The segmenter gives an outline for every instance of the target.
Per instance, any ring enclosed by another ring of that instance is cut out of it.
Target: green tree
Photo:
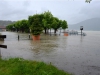
[[[31,23],[29,24],[32,24],[30,28],[31,28],[31,31],[33,35],[40,35],[41,34],[43,30],[42,21],[42,15],[40,14],[36,14],[34,15],[32,16],[34,17],[30,18],[34,20],[29,22]]]
[[[9,32],[12,28],[12,24],[8,24],[10,25],[6,26],[6,30],[9,30]]]
[[[63,20],[61,24],[62,30],[63,28],[65,32],[66,27],[67,29],[68,27],[67,21]]]
[[[42,21],[43,27],[45,31],[45,35],[47,32],[47,30],[51,28],[52,20],[53,16],[50,11],[45,12],[43,14],[44,16]]]
[[[15,22],[15,27],[18,33],[19,30],[20,32],[20,22],[22,21],[19,21]]]
[[[6,29],[10,31],[14,31],[13,27],[15,26],[15,23],[11,24],[10,23],[7,27],[6,25]]]
[[[41,33],[44,28],[45,32],[46,35],[47,31],[47,30],[51,29],[49,30],[54,29],[54,33],[56,33],[57,29],[59,29],[61,27],[64,29],[68,28],[67,22],[64,20],[65,21],[60,20],[56,17],[53,17],[53,16],[50,11],[48,11],[40,14],[36,14],[28,17],[28,20],[22,19],[24,20],[20,20],[12,24],[7,26],[8,31],[9,30],[12,30],[14,26],[17,31],[18,33],[18,31],[25,32],[29,32],[31,28],[32,34],[37,35]]]
[[[33,22],[34,18],[34,15],[30,16],[28,18],[28,24],[31,26]]]
[[[60,25],[61,21],[56,17],[53,17],[52,26],[53,30],[54,28],[54,33],[56,33],[57,29],[59,29],[61,27],[61,23]]]
[[[29,27],[28,20],[24,20],[26,19],[20,21],[20,28],[22,32],[29,32]]]

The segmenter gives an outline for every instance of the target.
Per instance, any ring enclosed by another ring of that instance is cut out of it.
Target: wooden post
[[[29,35],[29,40],[30,38],[30,33]]]
[[[18,35],[18,41],[19,39],[19,33]]]

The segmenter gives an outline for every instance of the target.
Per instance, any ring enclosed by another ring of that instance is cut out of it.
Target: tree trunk
[[[47,33],[47,29],[45,27],[44,31],[45,29],[45,35]]]
[[[49,33],[49,29],[47,29],[47,35]]]
[[[54,29],[54,33],[56,37],[56,33],[57,29]]]
[[[54,33],[56,34],[57,29],[54,29]]]

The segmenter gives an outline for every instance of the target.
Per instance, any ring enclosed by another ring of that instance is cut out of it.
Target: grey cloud
[[[25,6],[28,5],[26,6],[30,5],[26,3],[29,3],[25,1],[23,4],[21,1],[12,1],[8,2],[6,1],[2,1],[0,4],[0,17],[1,15],[0,19],[4,19],[8,20],[6,19],[11,20],[16,20],[24,18],[26,18],[28,14],[31,14],[29,13],[33,11],[29,11],[27,7]],[[6,2],[6,6],[5,4]]]
[[[79,5],[79,10],[77,11],[73,11],[76,13],[73,13],[72,17],[70,13],[70,20],[68,19],[71,24],[77,23],[85,20],[88,19],[100,17],[100,13],[99,15],[100,11],[100,8],[99,10],[100,5],[100,1],[96,0],[94,2],[94,0],[89,4],[90,3],[86,3],[83,5]]]
[[[88,17],[89,18],[100,17],[100,1],[97,1],[92,3],[91,1],[91,4],[86,6],[85,7],[81,9],[80,14],[84,14],[83,15]]]
[[[26,1],[22,4],[26,7],[30,5],[30,1],[26,0],[24,0]]]
[[[74,0],[76,1],[68,0],[70,1],[66,0],[0,0],[0,19],[3,20],[16,20],[27,19],[29,15],[32,15],[36,13],[37,10],[37,13],[41,13],[48,10],[56,17],[58,17],[60,19],[67,20],[69,24],[76,23],[89,18],[100,16],[99,14],[100,12],[99,6],[100,8],[100,4],[99,0],[97,3],[97,1],[93,1],[89,4],[90,3],[85,3],[85,1],[83,0],[79,1],[81,0]]]

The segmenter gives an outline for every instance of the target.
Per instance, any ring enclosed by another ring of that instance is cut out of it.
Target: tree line
[[[19,32],[17,31],[21,32],[25,32],[29,33],[31,29],[31,32],[34,27],[35,29],[38,28],[45,31],[45,35],[46,34],[49,32],[47,31],[53,29],[55,34],[56,32],[59,28],[65,29],[64,30],[69,27],[68,26],[68,25],[66,20],[61,20],[58,18],[53,16],[51,12],[49,11],[45,11],[44,13],[32,15],[28,17],[28,20],[23,19],[23,20],[16,21],[15,23],[11,24],[10,24],[7,26],[6,27],[7,30],[11,31],[15,31]]]

